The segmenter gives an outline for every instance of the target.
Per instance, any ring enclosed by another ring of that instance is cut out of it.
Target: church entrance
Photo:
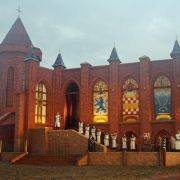
[[[159,149],[163,147],[163,144],[165,140],[166,150],[169,151],[170,149],[170,135],[167,131],[163,130],[162,130],[158,132],[154,139],[155,149],[155,150],[159,151]]]
[[[78,86],[74,83],[71,83],[68,87],[66,91],[66,104],[67,108],[66,117],[66,129],[76,129],[79,121],[79,90]]]

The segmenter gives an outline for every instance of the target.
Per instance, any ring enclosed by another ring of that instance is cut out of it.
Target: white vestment
[[[85,129],[85,137],[89,138],[89,134],[90,126],[86,126]]]
[[[83,122],[79,122],[79,133],[82,134],[83,134]]]
[[[117,143],[116,142],[117,136],[115,135],[111,135],[112,141],[112,148],[117,148]]]
[[[56,128],[60,128],[60,115],[58,114],[56,114],[55,121],[55,126]]]
[[[131,137],[130,140],[130,148],[131,150],[135,150],[136,149],[135,145],[136,137]]]
[[[97,131],[97,143],[101,143],[101,131]]]
[[[176,141],[174,137],[172,135],[170,138],[171,149],[174,150],[175,149],[175,145]]]
[[[180,134],[176,134],[176,138],[175,147],[176,150],[180,150]]]
[[[96,129],[97,128],[93,127],[91,129],[92,138],[93,137],[95,141],[96,139]]]
[[[104,144],[105,146],[109,146],[109,134],[105,134],[104,139]]]
[[[122,139],[122,149],[127,149],[127,138],[123,136]]]

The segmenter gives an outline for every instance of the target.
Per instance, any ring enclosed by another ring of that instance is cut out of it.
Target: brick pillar
[[[22,93],[20,93],[16,95],[16,108],[15,123],[16,121],[15,125],[15,129],[14,144],[14,151],[17,152],[23,151],[24,149],[25,135],[26,137],[25,130],[26,132],[25,127],[25,103],[26,97],[24,92]]]
[[[173,102],[172,106],[174,110],[174,120],[176,121],[175,126],[175,130],[174,134],[177,133],[177,130],[180,129],[180,102],[179,104],[180,100],[180,55],[174,55],[173,58],[173,73],[174,81],[172,85],[173,89],[172,90],[172,96],[173,94],[172,100],[172,104]]]
[[[81,64],[81,81],[80,98],[80,120],[82,120],[86,123],[84,124],[91,124],[92,120],[92,116],[90,110],[89,106],[90,107],[91,106],[89,101],[90,97],[90,93],[88,93],[89,91],[89,81],[90,71],[91,65],[88,63],[86,62]]]
[[[140,105],[140,119],[141,127],[140,131],[141,137],[142,137],[144,133],[151,133],[151,125],[152,118],[151,105],[152,100],[151,97],[152,97],[151,94],[152,93],[150,83],[150,61],[149,57],[144,56],[139,58],[140,60],[140,81],[139,85]],[[151,134],[151,138],[152,138],[152,134]]]
[[[119,92],[118,93],[119,86],[118,88],[119,84],[118,73],[120,61],[118,60],[113,60],[108,62],[110,62],[109,73],[110,71],[109,82],[109,129],[110,133],[118,133],[119,131],[119,114],[118,103],[119,99],[117,99]]]
[[[65,97],[62,87],[62,74],[64,67],[60,66],[58,66],[54,68],[53,75],[53,86],[52,90],[53,98],[53,104],[52,102],[53,106],[52,110],[53,112],[53,117],[51,119],[51,123],[53,126],[54,127],[55,120],[55,116],[58,111],[61,117],[61,121],[60,122],[61,127],[59,128],[64,129],[65,127],[64,110],[64,103]]]
[[[27,100],[26,103],[26,127],[27,129],[32,128],[35,126],[35,98],[36,88],[37,80],[36,76],[37,74],[37,70],[39,66],[39,63],[35,61],[31,60],[27,60],[29,61],[25,61],[25,87]]]

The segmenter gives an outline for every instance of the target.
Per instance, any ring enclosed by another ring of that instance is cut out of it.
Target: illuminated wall
[[[123,104],[123,121],[135,121],[139,120],[139,99],[138,86],[137,82],[134,79],[130,78],[126,80],[123,85],[123,100],[122,98]]]
[[[93,91],[93,122],[96,123],[103,123],[108,122],[108,88],[107,84],[103,81],[98,81],[95,85]]]
[[[164,76],[159,76],[156,80],[154,84],[154,101],[155,115],[155,119],[158,120],[170,120],[172,119],[171,114],[171,84],[168,78]]]

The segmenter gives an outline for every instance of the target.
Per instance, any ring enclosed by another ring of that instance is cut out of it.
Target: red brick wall
[[[149,166],[156,166],[160,165],[159,153],[155,152],[136,152],[138,153],[132,152],[127,152],[126,155],[126,164],[129,165],[134,165]]]
[[[48,136],[47,132],[49,131],[49,128],[39,128],[35,129],[31,129],[29,130],[28,145],[28,152],[32,154],[47,154],[48,150],[47,144],[48,140]]]
[[[168,166],[175,166],[180,165],[180,152],[166,152],[165,165]]]
[[[89,153],[88,162],[89,165],[122,165],[122,153],[118,152],[110,152],[106,153],[100,152],[96,153],[98,152],[95,153],[91,152],[93,153]]]
[[[2,161],[9,162],[14,158],[20,155],[21,154],[23,153],[20,152],[2,152],[0,155]]]
[[[88,149],[88,139],[84,136],[73,130],[69,130],[65,131],[63,130],[59,131],[55,130],[51,130],[50,128],[39,128],[35,129],[30,129],[28,148],[28,152],[34,154],[51,154],[55,155],[62,154],[83,154],[87,153]],[[96,151],[102,151],[102,152],[106,151],[106,148],[102,145],[98,145],[100,144],[96,143]]]
[[[14,141],[14,125],[8,125],[4,126],[0,126],[0,138],[2,141],[2,151],[13,151]]]
[[[89,153],[88,162],[89,165],[127,165],[147,166],[157,166],[160,164],[159,153],[154,152],[145,152],[141,153],[129,152],[124,153],[120,152],[110,152],[106,153],[100,152],[99,153],[95,152],[96,153]]]

